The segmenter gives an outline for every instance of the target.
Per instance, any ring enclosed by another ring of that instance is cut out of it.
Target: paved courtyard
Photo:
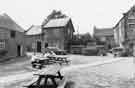
[[[79,88],[88,88],[94,85],[98,84],[98,86],[108,86],[112,86],[112,84],[113,83],[113,85],[114,86],[118,86],[118,85],[114,85],[115,83],[116,82],[121,79],[125,81],[131,79],[133,79],[134,73],[134,68],[135,66],[133,62],[135,62],[134,61],[133,57],[123,57],[115,58],[111,56],[90,56],[72,55],[67,55],[68,58],[72,61],[71,64],[72,65],[62,67],[61,71],[70,81],[74,81]],[[0,73],[0,83],[4,85],[2,86],[0,87],[3,88],[16,88],[20,87],[21,88],[22,85],[31,80],[33,73],[36,71],[32,69],[30,63],[30,59],[22,58],[20,61],[12,61],[6,64],[0,65],[1,70]],[[102,87],[92,87],[95,88],[102,88]],[[132,88],[130,87],[121,87],[124,88]],[[116,88],[117,87],[111,87],[109,88]],[[111,81],[111,83],[109,82],[113,79],[113,82]],[[82,84],[83,85],[78,85],[78,84]],[[80,86],[82,87],[79,87]],[[104,88],[106,87],[103,87]],[[120,88],[118,87],[117,88]]]

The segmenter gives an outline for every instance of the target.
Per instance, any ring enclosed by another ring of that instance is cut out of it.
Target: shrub
[[[4,56],[9,52],[7,50],[0,50],[0,56]]]

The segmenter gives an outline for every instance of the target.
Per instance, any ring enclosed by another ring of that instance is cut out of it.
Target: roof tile
[[[45,26],[44,24],[44,28],[57,27],[62,27],[66,26],[70,19],[71,18],[66,17],[66,18],[53,19],[51,19]]]
[[[33,25],[26,31],[26,35],[37,35],[42,33],[42,30],[40,25]]]
[[[0,27],[9,29],[10,30],[19,31],[20,32],[24,32],[24,29],[22,28],[14,21],[6,14],[4,13],[5,14],[1,14],[0,17]]]

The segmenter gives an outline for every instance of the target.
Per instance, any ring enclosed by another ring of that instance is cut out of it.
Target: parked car
[[[47,62],[49,62],[49,57],[48,59],[49,54],[48,56],[46,55],[47,56],[43,55],[34,55],[32,56],[31,57],[31,63],[33,68],[37,68],[40,69],[44,66],[41,64],[52,64]]]
[[[85,55],[89,55],[94,56],[92,55],[96,56],[98,53],[98,49],[97,51],[96,47],[87,47],[82,49],[82,54]]]
[[[121,47],[114,47],[116,48],[112,48],[112,49],[108,51],[111,53],[115,56],[129,56],[129,53],[126,51],[127,50]]]
[[[70,50],[72,51],[69,51],[73,54],[82,54],[82,49],[86,47],[83,45],[72,45]]]
[[[59,65],[65,64],[69,65],[70,61],[68,58],[69,57],[64,56],[56,55],[47,54],[49,55],[46,54],[44,55],[35,55],[31,56],[31,63],[33,68],[41,69],[45,67],[47,66],[45,65],[51,65],[56,63],[61,64]]]
[[[89,46],[85,48],[82,49],[82,54],[84,55],[88,55],[101,56],[106,56],[106,52],[104,48],[104,46],[99,45],[95,45],[93,46]]]
[[[96,45],[96,47],[98,51],[98,55],[101,56],[106,56],[107,54],[107,52],[104,46],[102,45]]]
[[[49,47],[48,46],[49,50],[53,51],[56,55],[67,55],[67,51],[65,50],[60,49],[56,47]]]

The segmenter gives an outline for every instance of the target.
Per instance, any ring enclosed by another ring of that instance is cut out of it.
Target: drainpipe
[[[44,36],[45,34],[43,30],[43,25],[41,25],[41,31],[42,29],[41,36],[42,44],[41,53],[44,47],[44,40],[45,40]]]
[[[125,32],[124,37],[124,47],[127,49],[127,45],[127,44],[129,40],[127,34],[127,13],[125,13],[123,14],[125,19],[124,24],[124,34]],[[128,46],[128,48],[129,48],[129,47]],[[125,47],[125,46],[126,46],[126,47]]]

